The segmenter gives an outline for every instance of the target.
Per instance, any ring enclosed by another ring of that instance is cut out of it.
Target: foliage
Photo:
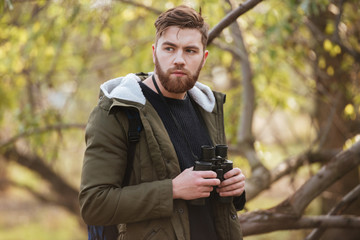
[[[153,23],[159,11],[184,3],[201,10],[212,28],[229,12],[229,5],[223,1],[204,1],[154,0],[140,1],[138,6],[131,1],[111,0],[84,0],[30,1],[2,0],[0,4],[0,93],[1,97],[0,108],[0,163],[8,169],[0,179],[16,180],[12,173],[13,166],[5,161],[7,148],[18,144],[32,154],[41,157],[49,167],[62,177],[74,188],[78,188],[83,149],[83,128],[90,112],[96,103],[100,84],[106,80],[132,72],[153,72],[151,48],[154,38]],[[287,157],[297,155],[312,148],[320,129],[320,124],[315,124],[319,87],[323,87],[316,78],[319,71],[329,79],[334,76],[347,76],[342,85],[334,85],[334,89],[343,89],[347,100],[342,109],[342,121],[358,123],[360,115],[360,71],[359,60],[353,53],[360,52],[359,38],[360,8],[357,0],[348,1],[340,7],[334,3],[325,0],[317,1],[287,1],[274,0],[263,2],[239,18],[238,23],[242,32],[252,68],[256,107],[254,125],[255,148],[260,158],[269,169]],[[239,116],[246,103],[242,101],[243,90],[242,68],[234,54],[221,46],[226,46],[235,50],[235,41],[231,31],[227,27],[218,38],[220,44],[209,45],[210,56],[201,75],[202,81],[216,89],[227,92],[227,102],[225,110],[226,132],[230,145],[236,145],[238,141]],[[315,37],[309,26],[309,19],[313,19],[327,11],[335,14],[341,12],[341,20],[328,20]],[[29,187],[31,191],[46,195],[49,187],[19,178],[16,183]],[[216,67],[226,70],[227,85],[222,88],[216,84]],[[358,127],[348,131],[346,135],[349,140],[360,131]],[[234,156],[238,165],[244,164],[244,158]],[[332,65],[332,60],[341,57],[340,65]],[[335,96],[323,95],[329,102]],[[299,179],[308,178],[308,174],[300,174]],[[334,84],[328,80],[323,86]],[[245,165],[250,176],[250,167]]]

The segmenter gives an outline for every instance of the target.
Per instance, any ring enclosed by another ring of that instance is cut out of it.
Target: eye
[[[192,54],[198,53],[197,52],[197,51],[193,49],[186,49],[186,52]]]
[[[171,52],[175,50],[174,49],[173,47],[165,47],[164,49],[167,51]]]

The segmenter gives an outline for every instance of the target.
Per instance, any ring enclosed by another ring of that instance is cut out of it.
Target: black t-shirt
[[[161,96],[145,85],[144,83],[140,82],[140,86],[146,98],[152,105],[160,116],[165,127],[174,146],[178,159],[181,170],[194,166],[195,160],[194,154],[199,160],[201,153],[201,145],[212,145],[210,137],[205,126],[196,111],[188,95],[183,100],[168,98],[164,97],[166,102],[166,103],[162,100]],[[201,206],[192,205],[188,202],[189,215],[190,231],[192,240],[217,240],[212,213],[208,199],[207,199],[205,205]],[[171,112],[181,128],[180,130],[178,128],[171,114]]]

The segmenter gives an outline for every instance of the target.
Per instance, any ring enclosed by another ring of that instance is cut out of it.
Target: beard
[[[202,68],[203,60],[202,61],[197,69],[194,74],[190,74],[192,73],[181,66],[178,66],[168,69],[165,73],[162,69],[159,63],[157,56],[155,54],[155,67],[156,73],[162,85],[168,92],[175,93],[184,93],[191,89],[194,86],[198,79],[198,77]],[[185,74],[182,76],[174,76],[170,74],[175,71],[176,71],[179,70],[183,72]]]

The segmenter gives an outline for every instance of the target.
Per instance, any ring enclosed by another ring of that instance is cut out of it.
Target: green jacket
[[[108,225],[121,224],[121,230],[126,225],[126,231],[121,239],[139,240],[143,239],[190,240],[190,234],[187,205],[183,199],[173,200],[172,195],[172,179],[181,173],[175,150],[164,126],[156,111],[145,98],[138,83],[140,77],[134,74],[130,74],[125,77],[113,79],[101,85],[100,100],[90,116],[86,129],[86,148],[83,165],[79,198],[82,216],[85,222],[90,225]],[[198,105],[214,144],[225,143],[223,115],[223,104],[225,100],[225,95],[212,91],[207,86],[197,83],[188,93]],[[238,240],[243,238],[236,210],[233,204],[223,204],[215,200],[211,200],[216,230],[220,240]],[[128,119],[122,108],[134,108],[138,110],[144,128],[140,133],[140,140],[136,146],[133,168],[130,178],[129,185],[121,188],[127,163],[128,133]],[[117,114],[120,124],[116,120],[114,114]]]

